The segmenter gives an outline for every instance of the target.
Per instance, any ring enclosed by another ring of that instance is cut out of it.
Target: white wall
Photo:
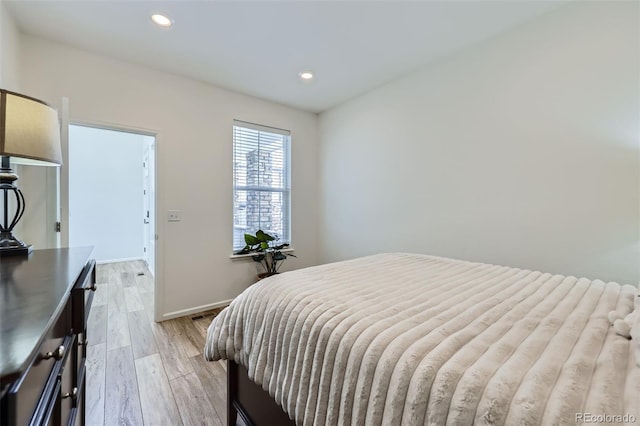
[[[89,127],[71,125],[69,131],[69,246],[94,246],[93,255],[97,262],[137,259],[141,259],[143,254],[143,150],[145,139],[143,135]]]
[[[191,80],[112,59],[39,38],[22,35],[21,70],[24,90],[33,96],[48,100],[69,97],[70,121],[80,123],[102,122],[115,124],[119,127],[150,130],[157,133],[158,245],[162,262],[156,266],[157,274],[164,276],[162,299],[157,307],[162,314],[172,314],[230,299],[237,295],[255,279],[256,265],[250,261],[230,261],[232,230],[232,131],[233,118],[291,130],[292,134],[292,232],[297,258],[288,259],[284,265],[290,269],[317,264],[317,165],[317,116]],[[182,211],[182,222],[166,223],[166,211],[175,209]]]
[[[0,87],[9,90],[19,92],[20,88],[19,57],[19,46],[20,34],[17,28],[14,20],[4,3],[0,2]]]
[[[56,203],[55,199],[48,195],[44,190],[55,185],[57,171],[53,168],[48,167],[17,165],[13,164],[13,168],[19,177],[16,185],[23,190],[26,208],[24,215],[13,231],[14,236],[37,249],[55,246],[56,235],[50,231],[56,219],[47,214],[47,212],[55,211]],[[21,62],[21,35],[14,20],[4,3],[0,2],[0,88],[22,93],[20,62]],[[10,208],[14,208],[12,202]]]
[[[640,178],[639,88],[640,72],[639,2],[574,2],[546,16],[361,96],[320,116],[321,160],[321,213],[322,259],[330,261],[383,251],[411,251],[631,283],[640,280]]]

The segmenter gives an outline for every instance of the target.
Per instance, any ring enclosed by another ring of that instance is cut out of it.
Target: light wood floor
[[[88,324],[86,425],[145,425],[149,426],[200,425],[226,425],[226,363],[204,361],[202,353],[207,328],[214,314],[196,320],[186,317],[158,323],[153,322],[153,279],[142,261],[98,265],[96,278],[98,289],[95,294]]]

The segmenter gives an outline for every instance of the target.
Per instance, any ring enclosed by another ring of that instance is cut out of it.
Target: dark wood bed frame
[[[258,385],[249,379],[247,369],[243,366],[236,363],[232,360],[227,360],[227,426],[236,426],[238,415],[247,426],[290,426],[295,424],[269,394]]]

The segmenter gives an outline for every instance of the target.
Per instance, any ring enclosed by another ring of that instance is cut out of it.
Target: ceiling
[[[508,30],[558,7],[563,2],[532,0],[487,1],[483,0],[413,1],[243,1],[104,1],[86,0],[12,1],[3,0],[22,32],[44,37],[71,45],[309,111],[320,112],[410,72],[430,62]],[[152,12],[163,12],[175,20],[172,28],[163,30],[150,22]],[[316,76],[311,83],[302,82],[297,74],[304,70],[312,70]]]

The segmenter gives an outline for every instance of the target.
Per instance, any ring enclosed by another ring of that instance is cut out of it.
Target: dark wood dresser
[[[91,259],[92,247],[35,250],[27,257],[0,257],[0,424],[9,426],[36,425],[84,425],[85,396],[86,325],[95,289],[95,261]]]

